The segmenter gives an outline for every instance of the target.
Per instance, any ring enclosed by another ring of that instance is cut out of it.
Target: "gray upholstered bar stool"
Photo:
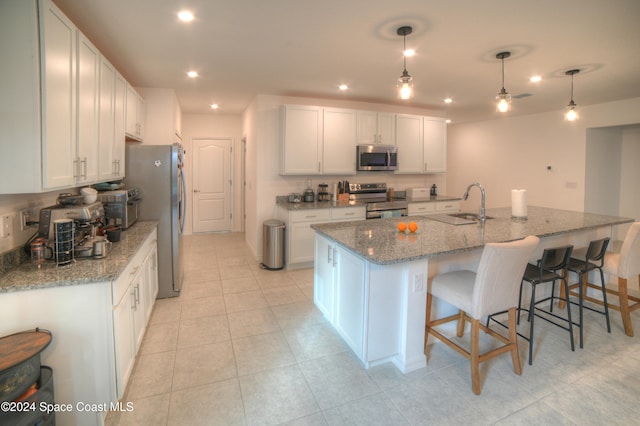
[[[574,250],[572,257],[569,262],[567,270],[578,275],[578,283],[569,286],[570,294],[578,297],[579,314],[580,348],[583,348],[583,337],[584,333],[583,310],[587,309],[604,315],[606,319],[607,331],[611,332],[607,299],[607,294],[603,272],[603,268],[606,250],[610,240],[609,237],[591,241],[586,250],[582,249]],[[602,292],[604,309],[602,311],[583,304],[585,300],[594,300],[587,296],[587,287],[597,288]],[[600,278],[600,286],[596,286],[588,282],[588,273],[595,270],[599,271]],[[567,298],[571,303],[576,304],[568,296]]]
[[[514,370],[519,376],[522,372],[517,346],[516,313],[517,299],[521,281],[526,265],[539,243],[539,238],[531,235],[522,240],[506,243],[487,243],[483,250],[477,271],[461,270],[440,274],[434,277],[427,295],[426,308],[425,347],[429,333],[470,360],[471,367],[472,389],[475,394],[481,394],[479,363],[506,352],[511,352]],[[433,327],[458,319],[457,336],[463,336],[466,321],[471,322],[471,347],[470,351],[451,341]],[[501,311],[507,311],[509,320],[509,339],[480,323],[482,317]],[[433,296],[458,308],[458,314],[431,321],[431,309]],[[484,354],[479,353],[479,328],[505,344]]]

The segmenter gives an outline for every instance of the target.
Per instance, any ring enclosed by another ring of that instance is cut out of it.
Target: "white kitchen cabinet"
[[[321,173],[323,130],[323,109],[319,107],[296,105],[284,105],[283,110],[283,118],[282,127],[283,133],[281,145],[281,174],[304,175],[316,175]]]
[[[460,202],[456,200],[454,201],[443,201],[421,202],[408,202],[408,214],[409,216],[433,214],[442,213],[459,212],[460,208]]]
[[[112,151],[112,156],[113,178],[120,179],[125,176],[125,124],[126,102],[126,91],[127,83],[123,76],[116,70],[114,82],[114,137]]]
[[[365,324],[366,318],[365,305],[365,264],[364,260],[350,253],[321,235],[315,234],[316,253],[314,275],[314,303],[336,329],[356,355],[362,359],[365,348]]]
[[[398,168],[395,173],[402,174],[413,174],[438,173],[446,171],[446,124],[443,119],[408,115],[396,115],[396,145],[398,149]]]
[[[99,179],[112,179],[116,177],[116,169],[114,161],[115,131],[115,85],[116,71],[106,58],[101,57],[100,64],[99,107]]]
[[[356,173],[356,111],[344,109],[325,108],[323,112],[323,137],[322,174],[329,175],[352,175]]]
[[[395,114],[367,111],[357,111],[357,144],[372,144],[395,145]]]
[[[334,322],[335,289],[334,268],[334,244],[327,239],[319,235],[315,235],[315,248],[314,271],[315,278],[314,293],[314,303],[327,319],[332,323]]]
[[[141,142],[144,141],[145,129],[145,119],[146,109],[144,100],[130,84],[127,84],[126,96],[125,135],[132,140]]]
[[[83,34],[77,31],[77,132],[76,163],[76,184],[88,184],[96,182],[98,178],[98,156],[99,142],[98,131],[100,86],[101,56],[98,50]]]
[[[398,152],[398,167],[395,173],[402,174],[416,174],[424,172],[424,168],[422,126],[422,117],[412,115],[398,114],[396,117],[396,144]]]
[[[122,398],[135,363],[135,357],[136,353],[133,334],[134,325],[133,318],[133,298],[128,290],[113,309],[114,350],[115,354],[116,395],[118,400]]]
[[[364,206],[296,210],[290,211],[281,207],[279,210],[279,219],[285,222],[285,236],[286,240],[285,249],[285,262],[288,269],[313,266],[315,249],[314,241],[315,231],[310,227],[314,224],[332,222],[340,222],[360,220],[364,220],[366,216],[366,210]]]
[[[447,153],[446,122],[442,119],[423,117],[424,160],[426,173],[439,173],[446,172],[447,168]]]

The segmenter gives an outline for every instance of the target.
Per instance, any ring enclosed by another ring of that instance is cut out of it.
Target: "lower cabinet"
[[[408,216],[425,215],[440,213],[458,212],[460,208],[460,202],[456,200],[457,201],[445,201],[423,202],[410,202],[408,205]]]
[[[115,351],[116,375],[116,391],[118,400],[122,398],[134,364],[136,356],[142,342],[148,321],[155,302],[158,289],[157,260],[157,234],[155,230],[150,236],[125,270],[114,283],[113,288],[114,295],[113,320]]]
[[[312,265],[314,260],[314,238],[315,232],[310,225],[331,222],[340,222],[360,220],[364,220],[366,216],[365,206],[355,206],[353,207],[346,207],[315,209],[311,209],[290,211],[284,208],[280,208],[280,218],[285,224],[285,262],[288,268],[308,267]]]
[[[365,332],[365,262],[322,236],[316,234],[315,243],[317,253],[315,262],[314,295],[314,302],[357,356],[362,359],[364,354]]]

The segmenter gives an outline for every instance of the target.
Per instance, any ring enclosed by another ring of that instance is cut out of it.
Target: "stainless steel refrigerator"
[[[158,298],[175,297],[179,295],[183,279],[182,258],[183,254],[182,237],[184,227],[186,208],[186,195],[183,168],[185,152],[181,144],[165,145],[141,145],[128,143],[126,147],[126,173],[125,182],[128,188],[136,187],[140,189],[142,201],[140,202],[138,220],[158,220],[158,263],[159,285]]]

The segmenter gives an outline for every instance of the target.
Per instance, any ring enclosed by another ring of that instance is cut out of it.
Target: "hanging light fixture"
[[[569,70],[564,73],[571,76],[571,98],[569,103],[567,106],[567,111],[564,118],[568,121],[575,121],[578,117],[577,113],[575,109],[577,105],[575,103],[573,99],[574,83],[573,85],[574,75],[581,71],[578,69],[572,69],[574,70]]]
[[[403,37],[403,47],[404,69],[402,74],[397,81],[398,97],[404,100],[412,98],[414,93],[413,86],[413,80],[407,71],[406,66],[406,36],[412,33],[412,26],[403,26],[397,29],[397,34]]]
[[[510,57],[511,53],[509,52],[501,52],[496,55],[496,58],[502,60],[502,87],[496,98],[497,102],[497,111],[502,112],[506,112],[510,110],[511,106],[511,95],[505,90],[504,83],[504,59]]]

